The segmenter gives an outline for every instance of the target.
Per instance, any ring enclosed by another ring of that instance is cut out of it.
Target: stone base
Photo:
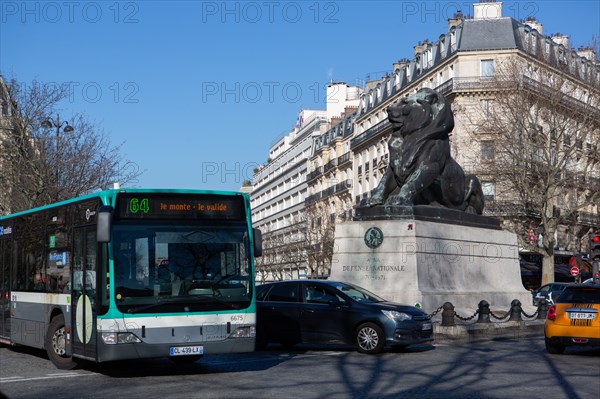
[[[531,294],[522,286],[516,235],[496,228],[485,228],[421,220],[405,216],[398,220],[370,220],[346,222],[336,226],[334,253],[332,261],[331,279],[354,283],[391,301],[412,305],[420,304],[426,312],[431,313],[447,302],[451,302],[460,316],[471,317],[481,300],[486,300],[492,309],[509,310],[511,301],[518,298],[525,309],[531,305]],[[377,227],[383,234],[383,240],[377,248],[371,248],[366,245],[365,234],[371,227]]]

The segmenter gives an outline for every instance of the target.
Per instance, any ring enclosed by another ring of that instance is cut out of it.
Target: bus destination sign
[[[116,216],[121,219],[198,219],[245,220],[245,210],[243,196],[204,194],[173,194],[151,193],[124,193],[118,195],[117,203]]]

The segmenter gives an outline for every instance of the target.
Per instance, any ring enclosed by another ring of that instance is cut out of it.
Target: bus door
[[[9,287],[11,256],[12,243],[10,239],[0,240],[0,342],[2,342],[2,338],[6,339],[5,344],[10,338],[10,297],[9,299],[10,291]]]
[[[97,358],[96,320],[97,284],[98,246],[96,238],[96,226],[74,228],[72,292],[72,343],[73,355],[93,360]]]

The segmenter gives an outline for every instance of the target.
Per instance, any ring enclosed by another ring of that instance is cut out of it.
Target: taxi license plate
[[[196,355],[202,355],[203,353],[203,346],[184,346],[182,347],[171,347],[170,350],[170,356],[175,356]]]
[[[595,314],[593,313],[569,313],[569,318],[571,319],[575,319],[592,320],[595,318]]]

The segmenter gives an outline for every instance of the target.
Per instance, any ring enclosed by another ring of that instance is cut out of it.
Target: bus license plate
[[[569,313],[569,318],[572,319],[578,319],[589,320],[593,320],[595,317],[594,313]]]
[[[170,356],[175,356],[196,355],[202,355],[203,353],[203,346],[184,346],[182,347],[171,347],[170,350]]]

